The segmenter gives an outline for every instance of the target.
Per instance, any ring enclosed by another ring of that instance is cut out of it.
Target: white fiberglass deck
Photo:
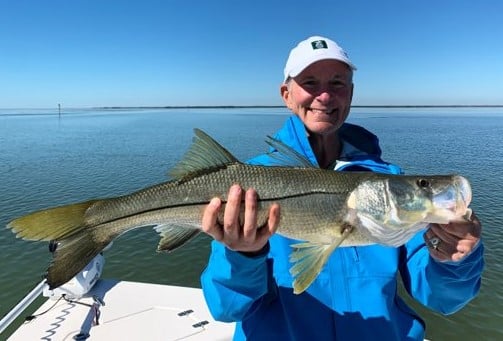
[[[16,340],[137,340],[231,340],[235,324],[217,322],[213,320],[206,306],[201,289],[122,281],[99,280],[92,290],[83,298],[77,301],[86,305],[61,300],[56,303],[56,299],[49,299],[33,314],[36,315],[49,309],[48,312],[22,325],[8,340]],[[94,302],[93,295],[102,300],[105,305],[99,306],[98,323],[96,326],[96,309],[92,306]]]

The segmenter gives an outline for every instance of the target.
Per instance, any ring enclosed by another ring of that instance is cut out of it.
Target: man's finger
[[[218,198],[213,198],[210,202],[205,209],[203,213],[202,224],[202,231],[210,235],[216,240],[220,241],[223,237],[223,232],[221,227],[218,223],[218,214],[221,207],[221,200]]]
[[[256,236],[257,228],[257,195],[255,189],[247,189],[245,196],[245,209],[243,231],[243,235],[246,240],[250,241],[254,241]]]
[[[224,233],[232,240],[237,240],[239,236],[240,232],[239,219],[239,214],[241,203],[241,196],[242,190],[239,185],[233,185],[230,189],[228,195],[227,202],[224,213],[224,220],[223,225]]]

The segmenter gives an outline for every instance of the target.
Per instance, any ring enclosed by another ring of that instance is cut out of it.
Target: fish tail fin
[[[92,231],[84,230],[73,234],[66,238],[58,241],[57,247],[53,254],[53,259],[47,271],[46,279],[51,290],[62,285],[70,280],[76,275],[95,257],[109,244],[110,240],[96,239]]]
[[[34,212],[11,221],[7,226],[15,233],[17,238],[21,238],[26,240],[43,241],[57,240],[62,239],[86,227],[85,220],[85,214],[88,208],[100,200],[92,200],[86,202],[58,207]]]
[[[155,227],[155,230],[160,233],[161,238],[157,250],[159,252],[170,252],[180,247],[192,239],[201,232],[201,230],[190,225],[189,226],[181,225],[169,225],[165,224],[163,225],[159,225]]]
[[[290,261],[295,264],[291,267],[290,272],[294,279],[293,284],[294,293],[299,294],[306,290],[315,279],[321,271],[329,256],[334,249],[333,245],[327,244],[320,244],[307,242],[292,245],[293,251],[290,257]]]

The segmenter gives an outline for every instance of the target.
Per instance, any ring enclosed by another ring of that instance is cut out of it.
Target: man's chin
[[[328,134],[332,133],[336,131],[341,127],[342,123],[343,122],[321,121],[313,121],[309,122],[304,122],[304,123],[306,127],[311,133],[325,135],[323,134]]]

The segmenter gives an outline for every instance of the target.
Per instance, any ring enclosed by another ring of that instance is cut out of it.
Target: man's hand
[[[425,233],[423,237],[432,257],[440,261],[459,261],[471,252],[478,243],[481,235],[481,223],[473,212],[469,220],[452,222],[448,224],[431,224],[429,229]]]
[[[267,243],[271,235],[276,232],[280,219],[280,208],[278,204],[274,204],[270,207],[268,220],[264,226],[257,226],[257,192],[253,189],[249,189],[244,193],[245,197],[244,203],[245,207],[244,222],[241,227],[239,220],[243,191],[239,185],[232,185],[228,194],[227,203],[225,207],[223,223],[218,222],[218,215],[222,206],[222,201],[218,198],[213,198],[205,209],[203,214],[202,223],[202,230],[234,251],[249,252],[256,252],[261,250]]]

